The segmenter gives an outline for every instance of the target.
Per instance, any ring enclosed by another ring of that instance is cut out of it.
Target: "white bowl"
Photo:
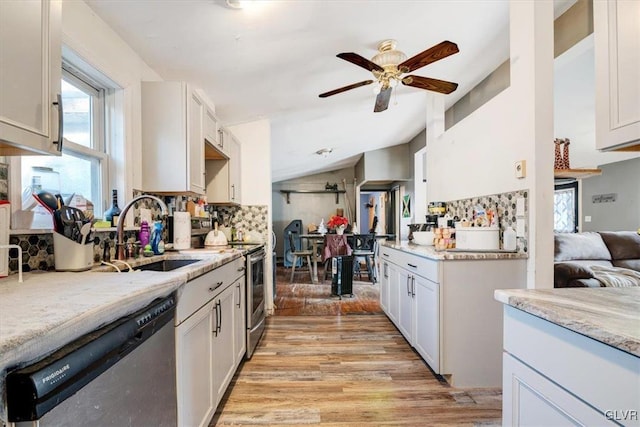
[[[432,246],[433,245],[434,237],[434,232],[430,231],[416,231],[412,233],[413,235],[413,243],[420,245]]]

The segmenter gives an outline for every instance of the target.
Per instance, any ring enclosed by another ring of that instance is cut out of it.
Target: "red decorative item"
[[[335,215],[330,217],[329,221],[327,223],[328,227],[333,228],[335,228],[341,226],[347,227],[346,226],[348,223],[348,219],[342,216]]]

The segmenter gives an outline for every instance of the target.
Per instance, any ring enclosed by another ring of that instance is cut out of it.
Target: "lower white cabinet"
[[[380,249],[383,271],[381,283],[381,306],[388,317],[396,326],[408,342],[420,355],[436,374],[443,376],[451,385],[463,387],[498,387],[502,385],[502,313],[500,305],[493,298],[495,289],[526,287],[526,259],[465,259],[447,260],[433,259],[412,253],[409,245],[406,251],[382,245]]]
[[[610,425],[640,426],[640,359],[636,356],[505,304],[504,310],[503,399],[503,426],[601,426]]]
[[[178,426],[207,426],[244,356],[246,348],[245,338],[246,330],[245,279],[242,258],[239,258],[187,283],[179,297],[176,312],[176,363],[178,411]]]

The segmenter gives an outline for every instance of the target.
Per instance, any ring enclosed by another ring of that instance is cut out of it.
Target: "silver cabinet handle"
[[[218,317],[219,315],[219,320],[217,326],[217,332],[218,334],[221,330],[222,315],[221,314],[221,303],[219,299],[217,302],[218,309],[217,312]]]
[[[52,142],[57,145],[57,151],[60,152],[62,151],[63,142],[64,126],[64,115],[62,99],[61,94],[57,94],[57,101],[52,103],[58,107],[58,139]]]
[[[232,184],[231,189],[232,187],[232,194],[231,199],[234,200],[235,200],[235,184]]]
[[[407,292],[408,296],[411,296],[410,285],[409,285],[411,278],[411,276],[407,276],[407,284],[406,282]]]
[[[390,277],[388,275],[388,264],[386,263],[384,263],[384,277],[386,278]]]
[[[237,285],[238,293],[238,300],[237,307],[240,308],[241,306],[241,289],[240,284]]]
[[[413,299],[415,296],[415,276],[413,276],[412,279],[412,284],[411,289],[412,287],[411,295]]]

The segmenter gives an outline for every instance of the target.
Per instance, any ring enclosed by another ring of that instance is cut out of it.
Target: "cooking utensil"
[[[86,239],[90,232],[91,228],[91,222],[87,222],[80,228],[81,242],[80,240],[81,245],[85,245]]]
[[[34,198],[51,213],[58,209],[58,202],[55,195],[45,191],[42,191],[38,193],[33,195]]]

